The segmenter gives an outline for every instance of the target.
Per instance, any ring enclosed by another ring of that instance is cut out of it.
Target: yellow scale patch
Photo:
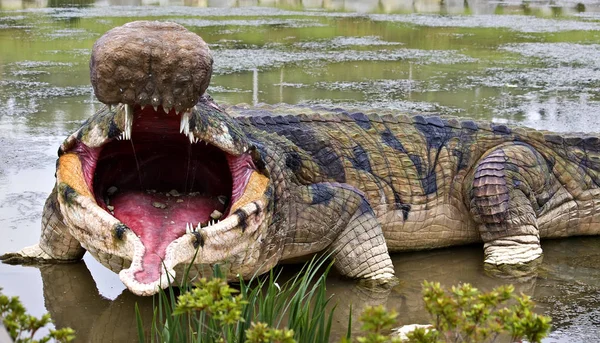
[[[72,153],[62,155],[59,159],[59,167],[57,171],[57,178],[59,181],[68,185],[72,188],[79,194],[92,198],[92,195],[86,183],[83,175],[81,163],[78,156]]]
[[[269,179],[257,172],[253,172],[248,182],[241,198],[236,201],[232,206],[230,213],[234,213],[236,210],[253,201],[261,199],[264,195],[267,189]]]

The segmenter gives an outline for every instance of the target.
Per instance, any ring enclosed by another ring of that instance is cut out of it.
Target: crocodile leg
[[[4,263],[15,264],[25,264],[67,262],[80,260],[86,251],[80,244],[69,232],[68,228],[64,222],[57,198],[56,187],[45,202],[42,218],[42,228],[40,242],[32,246],[26,247],[20,251],[15,253],[8,253],[0,256],[0,258]]]
[[[524,264],[536,260],[542,256],[538,226],[537,214],[552,188],[554,178],[544,158],[531,146],[521,143],[508,143],[484,155],[475,168],[470,196],[471,213],[479,226],[481,237],[484,242],[485,262],[496,266]]]
[[[335,260],[334,264],[341,274],[352,278],[371,279],[390,279],[394,277],[394,270],[380,224],[377,220],[373,211],[368,202],[363,198],[349,222],[337,238],[331,245],[330,250],[333,254]]]
[[[297,204],[299,209],[296,230],[291,230],[294,234],[293,243],[287,246],[286,258],[306,255],[307,251],[314,253],[325,251],[331,254],[334,260],[334,266],[343,275],[353,278],[380,280],[384,281],[394,279],[394,271],[382,230],[369,203],[361,192],[352,186],[345,184],[324,182],[305,186],[301,191],[300,200]]]

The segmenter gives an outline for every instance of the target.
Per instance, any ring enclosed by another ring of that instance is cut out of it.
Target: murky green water
[[[394,108],[403,111],[454,114],[559,131],[600,131],[600,3],[588,0],[556,2],[482,1],[274,1],[198,1],[142,3],[136,0],[84,1],[0,1],[0,236],[0,254],[37,242],[42,205],[53,184],[55,153],[61,140],[99,107],[89,84],[88,61],[93,42],[106,30],[132,20],[151,19],[176,21],[202,36],[210,45],[215,57],[215,73],[209,91],[221,103],[281,102],[354,107]],[[59,325],[70,325],[78,330],[80,341],[134,341],[136,331],[132,305],[138,300],[149,309],[152,299],[140,299],[125,291],[117,276],[86,257],[85,264],[50,266],[41,269],[0,265],[0,285],[9,295],[18,295],[35,315],[50,310]],[[576,238],[544,242],[544,263],[537,278],[517,281],[517,289],[533,296],[542,311],[554,317],[554,332],[548,342],[600,342],[600,238]],[[426,322],[426,316],[419,298],[421,280],[438,280],[448,285],[468,281],[485,290],[505,282],[485,275],[481,246],[394,255],[395,268],[401,282],[391,293],[366,295],[356,284],[331,276],[329,290],[342,300],[337,330],[344,330],[349,300],[353,301],[355,314],[367,304],[384,304],[400,312],[399,325]]]

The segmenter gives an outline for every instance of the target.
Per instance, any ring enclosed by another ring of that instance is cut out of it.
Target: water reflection
[[[327,292],[335,297],[332,304],[337,306],[333,330],[336,337],[345,335],[348,316],[352,313],[354,330],[359,331],[358,318],[366,306],[384,305],[399,312],[398,325],[425,323],[429,321],[421,296],[421,287],[423,280],[438,281],[447,287],[466,281],[483,290],[489,290],[507,282],[485,274],[482,263],[483,255],[480,245],[424,252],[393,255],[394,265],[401,284],[390,290],[373,290],[362,287],[360,283],[344,279],[334,273],[328,280]],[[600,238],[574,238],[565,240],[544,242],[543,247],[545,253],[539,277],[519,282],[512,280],[516,293],[531,295],[538,303],[538,310],[552,316],[554,329],[569,337],[599,338],[600,300]],[[125,290],[113,300],[102,297],[85,263],[81,262],[74,264],[44,266],[40,268],[43,284],[43,291],[46,307],[59,327],[69,326],[75,329],[81,342],[128,342],[137,340],[137,327],[133,310],[137,302],[145,324],[146,335],[150,331],[153,303],[157,299],[137,297]],[[299,269],[294,266],[284,266],[283,280]]]
[[[256,6],[303,10],[320,10],[365,13],[429,13],[452,14],[516,14],[554,16],[559,16],[597,10],[598,3],[575,3],[567,1],[553,1],[545,2],[537,1],[491,2],[483,0],[345,0],[0,0],[0,9],[11,10],[16,9],[54,7],[75,7],[95,5],[100,6],[181,6],[217,8],[252,7]]]

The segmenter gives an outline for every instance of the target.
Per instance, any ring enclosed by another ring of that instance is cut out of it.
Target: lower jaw
[[[217,199],[196,194],[186,194],[174,196],[167,193],[153,193],[131,191],[111,198],[111,205],[114,209],[114,216],[124,223],[140,238],[145,249],[142,265],[143,270],[134,275],[139,282],[147,283],[157,279],[160,275],[162,262],[165,257],[166,249],[169,243],[184,235],[188,226],[206,225],[211,220],[211,216],[216,217],[215,212],[224,213],[224,205]]]
[[[168,243],[162,257],[149,257],[153,253],[132,230],[125,230],[124,235],[121,241],[127,244],[122,245],[118,254],[131,262],[128,268],[119,271],[120,278],[129,290],[136,295],[146,296],[156,294],[160,288],[166,288],[181,281],[182,274],[176,274],[174,270],[187,270],[187,266],[193,264],[195,273],[201,273],[203,266],[207,266],[225,261],[247,261],[248,253],[255,250],[258,243],[256,239],[257,231],[264,225],[265,215],[265,198],[261,197],[241,207],[238,211],[245,213],[244,217],[235,212],[220,222],[192,233],[185,234]],[[248,264],[235,266],[236,273],[244,273],[248,275]],[[252,266],[252,273],[257,270]]]

